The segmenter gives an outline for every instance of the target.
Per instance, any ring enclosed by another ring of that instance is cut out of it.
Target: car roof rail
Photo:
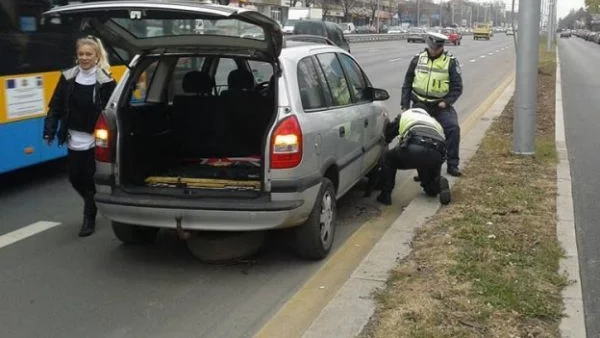
[[[284,48],[285,46],[287,41],[302,42],[314,43],[321,44],[325,44],[329,45],[336,46],[336,45],[333,41],[326,37],[322,36],[315,35],[299,34],[293,34],[291,35],[285,35],[283,36],[284,44]]]

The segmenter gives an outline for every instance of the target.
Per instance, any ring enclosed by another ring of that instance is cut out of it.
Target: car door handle
[[[369,123],[369,121],[370,120],[366,119],[364,121],[364,127],[368,127]]]
[[[340,137],[344,137],[345,135],[345,127],[343,126],[339,128],[339,135]]]

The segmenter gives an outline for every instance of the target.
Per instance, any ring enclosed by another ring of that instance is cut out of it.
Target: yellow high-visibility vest
[[[408,133],[411,131],[420,136],[426,136],[439,141],[445,141],[445,136],[443,128],[439,122],[434,118],[427,114],[416,112],[412,110],[407,110],[401,114],[398,131],[399,132],[398,136],[400,141],[404,140]]]
[[[415,75],[412,86],[412,92],[416,97],[425,102],[438,101],[446,96],[449,92],[450,88],[449,83],[450,77],[449,72],[450,62],[453,56],[445,52],[435,60],[431,60],[428,55],[427,51],[424,51],[418,55],[419,59],[415,71]]]

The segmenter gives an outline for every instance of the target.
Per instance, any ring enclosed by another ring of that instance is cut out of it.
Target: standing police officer
[[[444,46],[447,39],[445,35],[437,33],[428,33],[426,38],[427,48],[412,59],[406,74],[402,90],[401,107],[403,111],[409,109],[411,100],[415,103],[421,103],[425,105],[428,112],[443,126],[447,147],[447,173],[453,176],[461,176],[462,174],[459,169],[459,156],[460,128],[456,111],[452,106],[462,94],[463,88],[460,65],[457,59],[449,52],[444,50]],[[419,176],[414,178],[419,181]]]
[[[444,132],[441,125],[423,109],[415,108],[423,105],[417,103],[414,108],[403,112],[385,127],[385,138],[388,143],[398,135],[399,144],[392,149],[386,151],[383,156],[380,175],[381,183],[381,192],[377,199],[382,204],[391,205],[391,193],[395,185],[395,178],[397,169],[417,169],[425,193],[430,196],[439,196],[440,202],[445,205],[449,203],[451,198],[448,180],[441,176],[441,168],[446,156],[446,148]]]

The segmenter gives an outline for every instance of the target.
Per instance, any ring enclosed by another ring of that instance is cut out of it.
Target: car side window
[[[323,108],[327,106],[325,95],[323,91],[323,86],[314,63],[312,57],[306,57],[299,61],[297,71],[298,83],[303,109],[307,110],[314,109]]]
[[[318,59],[324,74],[333,99],[333,104],[336,106],[343,106],[351,104],[351,97],[349,87],[343,72],[342,67],[335,54],[336,53],[325,53],[317,55]]]
[[[265,62],[250,60],[248,63],[251,70],[257,83],[268,82],[273,74],[273,68],[271,64]]]
[[[228,89],[228,77],[230,72],[239,68],[233,58],[219,58],[218,64],[215,75],[215,83],[219,93],[223,92],[223,91]]]
[[[158,65],[158,60],[155,60],[146,67],[143,72],[140,73],[137,79],[135,88],[131,93],[130,104],[137,104],[147,102],[147,93],[150,86],[155,72]]]
[[[183,90],[183,79],[188,72],[193,71],[202,71],[205,59],[204,57],[198,56],[193,57],[182,57],[178,58],[176,65],[174,69],[172,80],[173,80],[173,95],[182,95],[186,93]]]
[[[368,86],[363,73],[358,65],[352,58],[345,54],[340,53],[338,55],[344,71],[347,77],[349,84],[350,89],[355,99],[355,102],[360,103],[368,102],[369,100],[365,92],[365,90]]]

